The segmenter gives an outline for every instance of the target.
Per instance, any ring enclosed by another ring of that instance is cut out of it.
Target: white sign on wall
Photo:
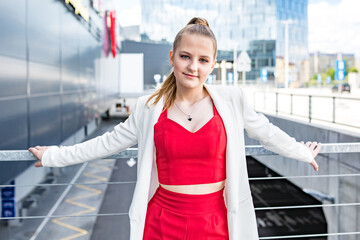
[[[251,71],[251,60],[246,51],[242,51],[239,55],[237,61],[237,71],[242,72],[247,72]]]
[[[120,77],[119,82],[119,94],[131,93],[129,94],[136,93],[141,93],[144,91],[143,60],[143,54],[135,53],[137,54],[120,54],[120,68],[119,73]],[[162,77],[159,75],[160,79]]]

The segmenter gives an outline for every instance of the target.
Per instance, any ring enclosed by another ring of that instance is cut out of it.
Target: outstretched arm
[[[94,138],[82,143],[71,146],[61,147],[56,146],[44,147],[37,146],[29,149],[39,160],[35,163],[35,167],[47,166],[50,167],[61,167],[80,163],[109,156],[119,152],[137,143],[138,135],[137,116],[136,105],[132,113],[126,121],[115,126],[113,132],[108,132],[98,137]]]
[[[276,126],[269,122],[269,120],[262,114],[255,112],[253,108],[248,104],[246,98],[242,92],[243,119],[244,117],[244,127],[248,134],[248,136],[259,141],[261,145],[262,145],[267,149],[278,154],[291,158],[310,163],[317,172],[318,168],[318,165],[314,159],[320,150],[321,144],[314,142],[308,142],[305,144],[298,142]]]

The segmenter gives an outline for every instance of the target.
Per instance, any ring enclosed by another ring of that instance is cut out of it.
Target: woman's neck
[[[187,102],[191,104],[207,97],[208,95],[206,88],[203,85],[201,88],[187,89],[185,89],[177,88],[176,93],[176,100],[180,102]]]

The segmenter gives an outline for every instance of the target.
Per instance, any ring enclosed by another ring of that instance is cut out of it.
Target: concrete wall
[[[320,154],[315,158],[319,165],[319,171],[315,172],[309,164],[289,159],[279,156],[268,156],[254,157],[258,160],[280,174],[285,176],[306,175],[346,174],[360,173],[360,153],[349,153],[347,154]],[[315,141],[323,143],[335,143],[360,142],[360,136],[353,133],[342,130],[338,130],[317,125],[301,122],[291,119],[267,115],[270,121],[293,137],[298,141]],[[356,203],[360,202],[360,177],[328,177],[324,178],[316,178],[288,179],[300,187],[317,191],[335,198],[335,203]],[[329,233],[346,232],[360,232],[360,206],[342,206],[340,207],[324,207],[324,211],[327,219]],[[360,235],[349,235],[351,236],[329,237],[328,240],[339,239],[360,240]],[[259,144],[251,139],[247,138],[245,143],[249,145]],[[323,200],[323,204],[330,204],[330,202]]]

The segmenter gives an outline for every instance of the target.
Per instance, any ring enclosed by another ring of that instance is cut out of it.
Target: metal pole
[[[288,74],[289,68],[288,70],[289,60],[289,55],[288,51],[289,45],[289,37],[288,30],[289,22],[285,22],[285,80],[284,87],[287,88],[288,88]]]
[[[336,97],[333,97],[333,123],[335,123],[335,103]]]
[[[222,60],[220,65],[221,69],[221,81],[222,85],[226,85],[226,61],[224,60]]]
[[[289,95],[291,96],[291,101],[290,104],[291,102],[290,113],[292,116],[293,112],[293,94]]]
[[[310,94],[309,96],[309,123],[311,123],[311,100],[312,96]]]
[[[276,115],[278,115],[278,92],[276,92]]]
[[[233,69],[234,81],[234,85],[238,85],[238,79],[237,64],[237,50],[236,43],[234,47],[233,58]]]

